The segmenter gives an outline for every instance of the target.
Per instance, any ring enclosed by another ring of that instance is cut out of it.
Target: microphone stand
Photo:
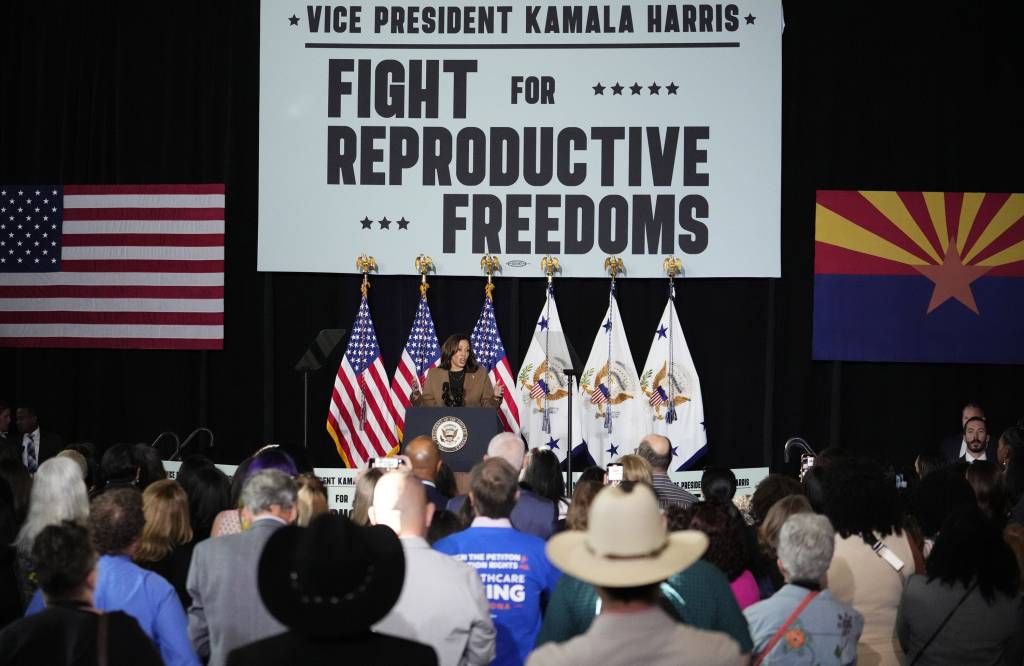
[[[805,453],[809,455],[815,455],[815,452],[803,438],[795,436],[787,440],[784,445],[784,463],[790,463],[790,449],[794,447],[801,449]]]
[[[208,428],[201,426],[193,430],[177,448],[171,458],[172,461],[183,451],[195,436],[201,432],[205,432],[210,437],[209,448],[214,448],[214,436],[212,431]]]
[[[567,378],[568,398],[568,404],[567,415],[568,419],[567,436],[568,441],[566,462],[567,466],[567,473],[566,492],[567,496],[571,501],[573,487],[572,468],[573,442],[572,424],[573,382],[576,373],[574,368],[564,368],[563,371]]]

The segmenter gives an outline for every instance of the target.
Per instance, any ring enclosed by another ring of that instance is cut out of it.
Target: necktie
[[[36,471],[38,466],[37,461],[37,457],[34,445],[34,434],[27,434],[26,455],[26,468],[30,474],[34,474]]]

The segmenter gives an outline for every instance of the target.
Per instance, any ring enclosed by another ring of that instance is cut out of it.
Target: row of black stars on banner
[[[655,82],[648,86],[643,86],[635,82],[630,86],[622,86],[617,82],[612,86],[605,86],[598,82],[593,88],[595,95],[604,95],[606,90],[610,89],[612,95],[622,95],[624,90],[628,89],[632,95],[640,95],[645,87],[649,90],[649,95],[659,95],[663,87],[666,91],[666,95],[676,95],[679,87],[673,82],[665,86],[660,86]]]
[[[372,229],[374,223],[379,224],[379,229],[390,229],[393,224],[397,225],[397,229],[402,230],[407,230],[411,221],[407,220],[403,217],[398,220],[390,220],[386,217],[376,221],[366,217],[359,221],[361,225],[362,229]]]

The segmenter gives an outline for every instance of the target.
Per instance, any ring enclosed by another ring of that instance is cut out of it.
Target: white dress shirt
[[[41,429],[38,427],[31,433],[24,434],[22,440],[23,449],[22,454],[23,463],[27,468],[29,459],[28,452],[29,442],[32,441],[32,446],[37,468],[40,463],[39,457],[40,449],[40,443]]]

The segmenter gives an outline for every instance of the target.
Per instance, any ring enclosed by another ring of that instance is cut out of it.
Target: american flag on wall
[[[440,350],[435,328],[427,300],[425,295],[421,295],[410,334],[402,354],[400,362],[391,383],[393,416],[401,440],[404,429],[404,416],[411,403],[409,397],[414,389],[421,390],[428,370],[440,361]]]
[[[370,458],[384,457],[397,451],[399,444],[392,414],[391,397],[374,327],[365,294],[361,301],[345,353],[338,370],[331,399],[326,427],[347,467],[354,468],[365,466]]]
[[[492,384],[503,386],[504,394],[499,411],[499,416],[506,431],[517,433],[520,431],[520,413],[516,398],[515,384],[508,359],[498,330],[494,312],[492,296],[488,292],[482,310],[471,336],[471,345],[478,363],[487,370]]]
[[[0,185],[0,346],[19,347],[140,348],[153,349],[223,349],[224,332],[224,214],[225,192],[223,184],[197,185]]]

